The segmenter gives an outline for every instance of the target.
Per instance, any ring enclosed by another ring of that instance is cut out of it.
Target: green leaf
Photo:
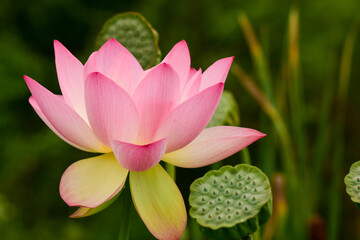
[[[97,37],[96,44],[96,49],[100,48],[106,41],[112,38],[116,39],[132,53],[137,59],[143,68],[146,69],[150,68],[159,63],[161,58],[161,52],[158,45],[159,36],[157,32],[143,16],[136,12],[127,12],[125,13],[117,14],[106,22]]]
[[[214,239],[238,239],[249,235],[257,231],[261,225],[265,224],[269,219],[272,213],[272,196],[270,182],[266,175],[259,168],[245,164],[240,164],[234,167],[230,166],[225,166],[218,170],[212,170],[193,182],[190,187],[190,191],[189,202],[191,207],[190,212],[190,216],[195,219],[203,228],[204,232]]]
[[[356,205],[356,206],[360,208],[360,161],[359,161],[357,162],[356,162],[351,166],[349,174],[345,176],[344,182],[345,182],[346,187],[346,191],[351,198],[351,199]]]
[[[225,125],[237,126],[240,124],[240,120],[238,108],[238,105],[232,93],[229,91],[224,90],[218,106],[212,118],[208,124],[207,127],[211,127]]]

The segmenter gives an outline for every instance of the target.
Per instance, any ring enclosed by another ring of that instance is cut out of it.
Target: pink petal
[[[76,58],[59,42],[55,40],[54,42],[55,58],[57,73],[60,86],[62,92],[66,103],[73,107],[73,108],[83,119],[87,119],[86,114],[84,100],[84,89],[83,70],[83,66],[81,62]]]
[[[202,76],[202,80],[200,88],[200,91],[221,82],[222,83],[226,82],[225,81],[234,57],[229,57],[227,58],[221,59],[212,64],[203,74]]]
[[[136,83],[136,82],[143,70],[141,66],[134,56],[128,51],[123,51],[116,57],[114,62],[110,70],[109,69],[108,77],[114,81],[125,90],[129,93],[133,88],[133,87]]]
[[[99,49],[96,55],[96,66],[97,68],[93,70],[101,73],[105,75],[107,75],[115,61],[115,60],[119,54],[123,53],[124,51],[128,52],[128,50],[116,40],[114,39],[110,39]]]
[[[182,94],[181,102],[197,94],[199,91],[201,83],[202,75],[202,71],[200,68],[199,71],[196,72],[188,82],[186,85]]]
[[[180,89],[183,89],[188,79],[190,68],[191,63],[190,62],[190,55],[188,47],[184,39],[174,46],[170,52],[167,55],[162,62],[168,63],[176,72],[178,74],[180,81]]]
[[[132,96],[134,92],[137,87],[141,82],[142,80],[146,78],[148,74],[152,72],[154,68],[158,67],[158,65],[157,65],[153,67],[145,70],[146,71],[141,72],[137,80],[136,80],[134,85],[133,86],[132,90],[129,92],[133,93],[131,94]]]
[[[71,142],[63,136],[53,127],[49,121],[45,116],[40,108],[37,103],[33,96],[32,95],[29,99],[29,102],[35,111],[38,115],[52,131],[64,141],[78,149],[85,151],[93,151],[93,150],[82,147],[72,142]]]
[[[179,102],[180,93],[179,86],[179,80],[175,71],[167,63],[162,63],[151,70],[139,84],[135,90],[133,96],[133,98],[138,110],[140,118],[140,134],[138,141],[142,144],[152,142],[155,133],[161,120],[167,115],[175,104]]]
[[[267,135],[252,129],[228,126],[216,126],[218,127],[207,128],[203,130],[197,138],[196,138],[189,144],[183,148],[173,152],[165,154],[163,160],[176,166],[188,168],[194,168],[206,166],[226,158],[246,147],[255,141]]]
[[[168,143],[166,152],[171,152],[184,147],[194,139],[206,126],[214,113],[221,96],[224,85],[222,82],[208,88],[182,103],[175,108],[161,124],[155,139],[168,138]]]
[[[86,79],[89,74],[95,72],[99,72],[99,70],[97,66],[97,59],[96,57],[98,53],[98,51],[94,51],[89,57],[87,61],[84,66],[84,73],[83,78]]]
[[[137,136],[139,123],[139,119],[135,104],[128,93],[111,80],[100,73],[92,73],[87,78],[85,82],[85,97],[86,107],[90,124],[96,134],[106,146],[111,147],[111,141],[113,139],[126,142],[133,142]]]
[[[78,161],[72,164],[64,173],[61,179],[60,186],[60,194],[64,201],[70,206],[75,206],[91,208],[95,208],[116,196],[122,188],[125,182],[128,172],[128,171],[120,166],[112,153],[110,153]]]
[[[189,71],[188,78],[188,82],[190,80],[197,71],[197,70],[191,67]]]
[[[74,146],[78,146],[82,149],[94,152],[108,152],[110,149],[105,148],[97,138],[86,122],[70,107],[58,96],[54,95],[31,78],[24,76],[24,78],[38,106],[41,111],[41,115],[47,120],[46,123],[56,130],[56,134],[60,135]]]
[[[180,239],[186,227],[187,217],[184,201],[180,192],[173,180],[161,166],[159,163],[155,167],[143,172],[130,172],[129,181],[130,179],[130,187],[134,204],[138,213],[149,230],[157,239],[176,240]]]
[[[114,151],[116,158],[120,164],[122,166],[127,169],[131,171],[144,171],[149,169],[153,167],[160,162],[161,159],[165,152],[167,142],[167,138],[145,145],[139,145],[117,141],[116,140],[112,141],[112,147]]]

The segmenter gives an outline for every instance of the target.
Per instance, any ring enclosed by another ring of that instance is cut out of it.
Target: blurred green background
[[[241,11],[246,13],[264,49],[272,76],[275,81],[281,76],[281,68],[286,46],[285,42],[290,8],[294,5],[298,6],[300,17],[300,61],[305,107],[305,121],[307,145],[311,152],[319,119],[319,106],[327,88],[337,85],[342,50],[346,36],[360,9],[360,0],[314,0],[294,1],[278,0],[244,1],[234,0],[210,1],[201,0],[191,1],[139,0],[135,1],[49,0],[1,0],[0,7],[0,203],[0,239],[117,239],[121,208],[115,203],[110,208],[94,216],[83,219],[68,219],[72,211],[60,198],[58,188],[62,173],[73,162],[93,155],[73,148],[52,133],[40,119],[28,103],[30,94],[21,76],[25,74],[35,79],[44,86],[55,93],[60,93],[56,75],[52,42],[56,38],[84,63],[93,50],[96,36],[107,19],[120,12],[137,11],[143,14],[161,36],[159,44],[164,56],[177,41],[185,39],[189,45],[193,67],[205,69],[217,59],[235,55],[235,60],[251,77],[256,75],[247,44],[236,15]],[[345,124],[344,150],[341,177],[345,176],[351,164],[360,159],[360,147],[358,137],[360,133],[360,40],[357,40],[354,47]],[[262,112],[255,100],[249,95],[233,75],[229,74],[225,87],[235,95],[238,102],[241,116],[241,126],[254,128],[272,135],[261,125]],[[339,232],[335,239],[360,239],[360,213],[346,195],[344,186],[341,182],[340,199]],[[187,203],[190,183],[209,169],[179,169],[177,173],[179,186]],[[139,218],[134,212],[130,239],[153,239]],[[321,195],[320,206],[316,212],[322,227],[327,228],[328,216],[330,197],[326,192]],[[260,157],[261,147],[272,140],[271,136],[249,147],[254,165],[266,166],[266,159]],[[325,152],[321,178],[326,182],[331,180],[333,175],[330,160],[331,152]],[[277,169],[264,169],[271,179]],[[330,119],[336,113],[330,108]],[[321,239],[314,236],[308,239]]]

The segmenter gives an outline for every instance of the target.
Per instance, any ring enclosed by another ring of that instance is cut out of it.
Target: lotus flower
[[[161,160],[179,167],[190,168],[206,166],[230,156],[265,135],[255,130],[245,128],[226,126],[205,128],[214,113],[222,93],[225,81],[233,58],[225,58],[217,61],[204,72],[191,68],[189,51],[185,40],[177,43],[160,64],[148,70],[144,71],[132,54],[116,40],[110,39],[97,51],[92,54],[84,66],[59,41],[54,41],[55,57],[58,78],[61,90],[63,95],[55,95],[29,77],[24,78],[32,94],[29,101],[36,112],[52,131],[65,141],[75,147],[85,151],[102,153],[104,154],[75,162],[63,174],[60,184],[60,195],[69,206],[81,207],[70,217],[83,217],[97,212],[110,203],[123,187],[128,175],[133,202],[138,213],[151,233],[159,239],[179,239],[185,229],[187,218],[185,206],[181,193],[172,179],[159,163]]]

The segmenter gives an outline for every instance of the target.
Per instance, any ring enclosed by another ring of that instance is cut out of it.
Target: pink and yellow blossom
[[[29,77],[24,78],[31,92],[30,103],[39,116],[55,134],[74,147],[85,151],[102,153],[102,155],[74,162],[64,173],[60,183],[60,195],[69,206],[80,207],[71,217],[81,217],[90,215],[98,211],[121,191],[128,175],[132,197],[137,211],[151,233],[159,239],[179,239],[185,229],[187,217],[184,201],[175,183],[158,162],[162,160],[179,167],[190,168],[203,167],[221,160],[237,152],[265,135],[253,129],[227,126],[205,128],[214,113],[222,93],[227,75],[233,59],[229,57],[217,61],[204,72],[191,68],[189,51],[185,40],[177,43],[160,64],[145,71],[131,53],[116,40],[110,39],[97,51],[92,54],[84,65],[78,60],[58,41],[54,41],[56,67],[62,95],[55,95]]]

